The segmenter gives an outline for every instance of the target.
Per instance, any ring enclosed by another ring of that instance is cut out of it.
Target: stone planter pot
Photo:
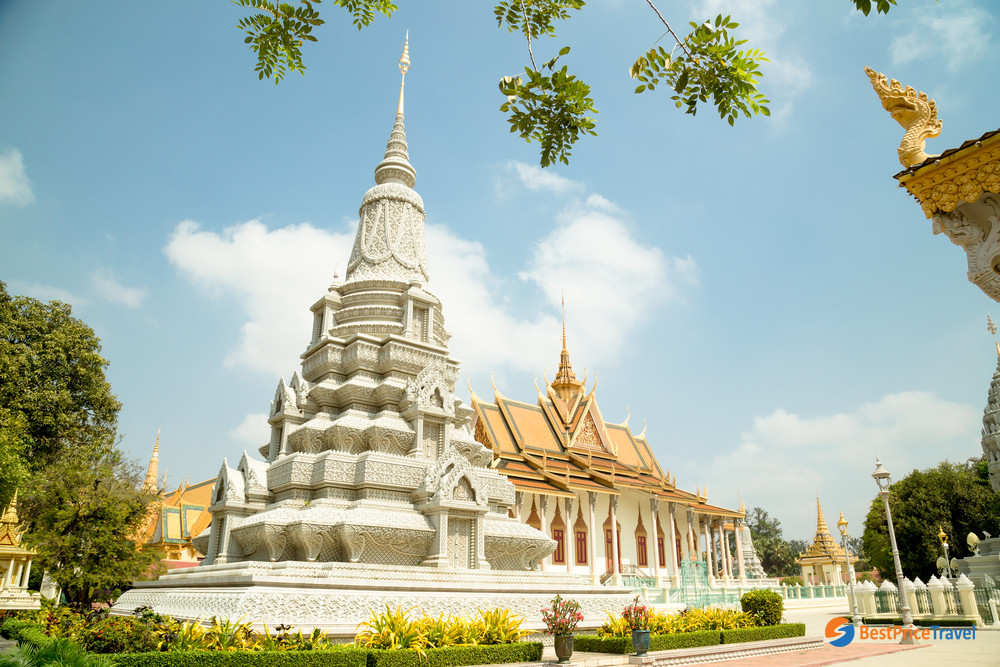
[[[554,635],[554,648],[558,660],[558,664],[568,664],[574,648],[574,635],[569,634],[565,635]]]
[[[631,631],[632,637],[633,647],[637,656],[645,656],[649,650],[650,644],[650,630],[637,630],[635,629]]]

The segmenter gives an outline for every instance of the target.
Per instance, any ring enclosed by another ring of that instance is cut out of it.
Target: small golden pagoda
[[[847,581],[848,573],[844,550],[836,541],[830,533],[817,496],[817,528],[814,540],[805,553],[800,553],[794,562],[801,567],[803,580],[807,584],[839,584]],[[850,559],[852,565],[857,562],[858,558],[852,555]]]
[[[39,609],[41,596],[37,593],[29,593],[27,588],[33,559],[37,552],[21,547],[21,539],[24,531],[17,514],[16,507],[17,498],[16,494],[0,518],[0,574],[0,611],[19,609]]]
[[[193,539],[206,530],[211,522],[210,505],[215,478],[191,485],[184,481],[172,492],[167,493],[163,482],[158,481],[158,450],[160,435],[159,430],[147,471],[143,488],[159,496],[139,533],[139,542],[158,549],[164,554],[162,563],[169,569],[198,566],[204,556],[193,544]]]
[[[554,379],[542,392],[536,385],[537,401],[533,405],[506,397],[494,386],[493,402],[484,400],[472,392],[472,405],[476,412],[475,439],[493,451],[493,468],[507,476],[518,492],[513,516],[540,529],[558,543],[555,552],[541,564],[544,569],[563,569],[576,573],[589,573],[596,580],[615,583],[618,574],[635,574],[662,586],[665,579],[676,584],[682,558],[697,559],[707,556],[710,578],[745,578],[742,558],[733,559],[729,539],[735,539],[736,555],[743,553],[738,531],[733,530],[735,520],[742,519],[745,513],[708,504],[706,490],[685,491],[677,488],[676,477],[660,466],[643,431],[637,434],[630,429],[627,418],[620,424],[604,421],[595,396],[596,382],[590,390],[574,374],[567,347],[564,321],[559,365]],[[717,553],[719,544],[723,544],[724,554]]]

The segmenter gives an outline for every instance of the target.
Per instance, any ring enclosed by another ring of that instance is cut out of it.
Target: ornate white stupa
[[[259,450],[263,461],[244,453],[235,468],[224,461],[212,495],[212,528],[195,539],[194,546],[207,556],[200,567],[168,573],[156,581],[139,583],[120,598],[113,611],[124,614],[144,604],[177,618],[244,618],[259,628],[283,623],[352,636],[358,623],[386,605],[422,608],[427,614],[472,614],[480,606],[504,606],[528,618],[527,627],[541,627],[538,610],[557,592],[582,602],[584,614],[599,625],[606,609],[618,609],[628,602],[626,589],[592,586],[587,576],[537,571],[538,563],[552,552],[556,543],[539,531],[511,517],[515,486],[491,467],[492,451],[475,441],[469,425],[474,412],[454,396],[460,365],[449,355],[441,301],[423,288],[428,278],[424,234],[424,204],[414,187],[417,173],[409,161],[405,132],[402,83],[398,109],[383,161],[375,168],[375,185],[363,197],[357,234],[343,283],[336,281],[313,306],[312,337],[289,384],[280,380],[270,410],[271,440]],[[408,44],[399,63],[404,79],[409,66]]]

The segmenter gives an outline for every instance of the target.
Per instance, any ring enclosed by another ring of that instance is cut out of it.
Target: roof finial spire
[[[408,53],[408,31],[402,55],[399,60],[399,67],[402,75],[399,101],[393,129],[388,140],[384,158],[375,169],[375,180],[378,185],[386,182],[400,184],[411,188],[415,186],[416,173],[409,161],[403,118],[404,99],[403,94],[406,74],[410,66],[410,61]],[[347,270],[350,275],[351,268]]]
[[[563,349],[566,350],[566,336],[565,313],[565,299],[564,292],[561,292],[562,314],[562,335]]]
[[[405,39],[403,52],[399,61],[399,68],[402,74],[400,91],[397,114],[401,116],[404,112],[404,90],[405,76],[410,66],[410,62],[408,52],[408,31],[407,29]]]
[[[1000,342],[997,342],[997,335],[996,337],[997,328],[990,316],[987,310],[987,315],[988,323],[987,328],[988,332],[992,335],[994,339],[998,357],[1000,357]]]
[[[559,367],[555,378],[552,384],[553,387],[564,400],[580,391],[582,386],[575,376],[570,361],[566,341],[565,316],[565,299],[563,294],[562,299],[562,340],[563,346],[561,351]]]
[[[147,470],[145,481],[143,486],[143,490],[149,492],[157,492],[158,462],[158,448],[161,430],[161,426],[158,426],[158,430],[154,447]]]

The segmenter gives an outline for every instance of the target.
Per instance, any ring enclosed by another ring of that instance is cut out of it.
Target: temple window
[[[659,516],[656,517],[657,539],[657,554],[659,567],[663,568],[666,567],[665,535],[661,524],[660,523]]]
[[[565,564],[566,560],[565,555],[565,523],[561,515],[560,508],[561,502],[557,502],[554,516],[551,524],[552,534],[552,538],[556,543],[556,549],[553,555],[553,563],[558,564]]]
[[[565,549],[564,530],[560,529],[553,529],[552,534],[553,534],[553,538],[556,542],[556,548],[553,557],[553,563],[558,564],[565,564]]]
[[[583,517],[582,510],[582,502],[578,507],[578,515],[574,524],[574,528],[576,564],[585,566],[588,562],[587,547],[587,525]]]
[[[635,532],[637,555],[637,564],[641,567],[645,567],[649,564],[648,560],[647,533],[642,520],[641,508],[638,514],[637,526]]]

